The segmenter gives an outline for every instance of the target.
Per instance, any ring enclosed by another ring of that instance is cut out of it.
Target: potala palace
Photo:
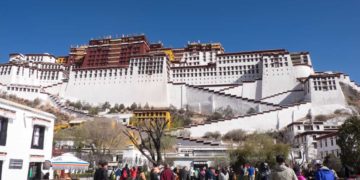
[[[188,43],[184,48],[169,48],[160,43],[149,43],[144,35],[137,36],[124,36],[120,38],[106,38],[90,40],[88,44],[70,48],[69,56],[57,57],[50,54],[25,54],[15,53],[9,55],[9,62],[0,65],[0,91],[31,100],[38,98],[51,103],[60,108],[64,108],[63,103],[68,100],[73,102],[80,101],[95,104],[107,102],[111,104],[122,103],[128,106],[135,102],[143,105],[147,103],[155,107],[166,107],[187,108],[199,113],[208,114],[219,108],[231,107],[235,112],[236,117],[187,126],[183,128],[191,132],[191,137],[201,137],[206,131],[217,131],[224,133],[234,129],[243,129],[247,131],[256,131],[279,130],[306,117],[332,113],[337,110],[351,111],[343,91],[344,86],[360,92],[360,86],[350,80],[348,75],[338,72],[316,72],[312,65],[312,60],[308,52],[290,52],[284,49],[262,50],[243,52],[226,52],[220,43]]]

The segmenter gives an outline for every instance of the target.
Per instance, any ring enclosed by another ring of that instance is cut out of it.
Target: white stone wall
[[[6,73],[0,74],[0,83],[9,84],[16,84],[34,86],[44,86],[62,81],[64,77],[63,76],[63,71],[59,69],[39,69],[37,68],[44,65],[38,65],[34,64],[36,65],[31,65],[31,68],[27,66],[15,65],[0,65],[0,72],[2,68],[6,70],[7,68]]]
[[[242,85],[236,85],[238,86],[229,87],[222,90],[220,91],[223,92],[226,94],[229,94],[237,96],[242,97],[242,93],[243,87]]]
[[[259,100],[262,96],[262,80],[255,80],[257,81],[248,82],[244,82],[243,84],[242,93],[241,97],[252,99],[254,99]]]
[[[120,80],[111,79],[107,79],[103,79],[82,81],[71,81],[67,84],[66,91],[64,95],[66,99],[84,101],[93,104],[103,103],[107,101],[111,104],[121,103],[128,106],[135,102],[143,105],[147,103],[152,106],[167,106],[167,101],[166,96],[167,90],[167,86],[165,82],[154,82],[150,80],[148,82],[136,83],[131,81],[131,79],[125,79],[121,82]]]
[[[289,105],[291,104],[303,102],[305,98],[305,92],[301,90],[297,90],[299,91],[288,91],[284,93],[282,93],[275,95],[262,99],[261,100],[261,101],[265,102],[274,103],[272,104]]]
[[[324,86],[321,85],[321,89],[319,89],[319,87],[318,82],[322,83],[323,80],[321,80],[318,78],[310,78],[307,82],[310,89],[310,94],[309,92],[308,97],[313,104],[316,105],[325,105],[334,104],[345,105],[347,104],[343,93],[339,83],[339,78],[337,77],[329,77],[325,80],[327,83],[331,82],[332,84],[327,86],[329,86],[325,91]],[[331,85],[331,90],[330,88]]]
[[[360,92],[360,85],[355,83],[355,82],[351,80],[349,76],[344,74],[341,74],[340,77],[339,81],[348,85],[359,92]]]
[[[74,101],[78,100],[87,102],[95,105],[101,103],[108,102],[111,104],[123,104],[128,106],[135,102],[135,103],[143,105],[147,103],[151,106],[163,107],[168,106],[167,93],[167,74],[166,63],[167,59],[164,57],[158,57],[154,59],[159,64],[154,67],[154,65],[148,65],[154,61],[147,59],[134,59],[130,61],[131,66],[122,68],[112,68],[88,70],[74,70],[70,71],[68,82],[63,89],[65,93],[59,93],[66,99]]]
[[[48,93],[55,95],[59,95],[60,93],[64,91],[64,85],[65,87],[67,83],[61,82],[53,84],[43,87],[43,90]]]
[[[3,162],[2,175],[2,179],[27,179],[28,171],[30,162],[43,162],[46,160],[50,160],[52,156],[52,147],[54,126],[55,116],[50,114],[21,105],[1,99],[0,100],[0,108],[8,110],[15,111],[15,115],[10,117],[4,114],[0,114],[2,116],[9,119],[7,131],[7,140],[5,146],[0,146],[0,152],[7,154],[2,158]],[[45,126],[45,132],[44,147],[42,150],[36,149],[31,149],[31,145],[33,133],[33,129],[34,125],[40,125]],[[19,159],[23,160],[22,168],[21,170],[15,169],[9,169],[9,165],[10,159]],[[42,119],[37,121],[37,118]]]
[[[184,84],[178,84],[168,83],[167,86],[167,92],[168,104],[174,106],[179,109],[182,108],[184,108],[187,102],[186,99],[186,85]]]
[[[13,67],[10,65],[0,65],[0,83],[2,83],[7,84],[11,82],[11,78],[12,74],[11,72]]]
[[[262,94],[261,92],[262,97],[267,97],[276,94],[280,92],[283,92],[295,89],[298,84],[297,80],[294,74],[293,66],[290,55],[286,54],[288,55],[281,55],[277,57],[269,56],[264,58],[262,62],[263,73],[262,76]],[[276,63],[274,59],[279,59]]]
[[[313,69],[310,65],[304,64],[302,65],[295,65],[293,68],[294,72],[293,72],[295,77],[298,78],[305,78],[311,75],[312,74],[314,74],[314,70]]]
[[[264,111],[277,108],[271,104],[267,104],[261,103],[256,101],[230,95],[223,94],[216,91],[210,91],[206,89],[195,87],[190,85],[180,84],[169,84],[170,94],[169,99],[170,97],[170,104],[171,104],[177,107],[183,107],[188,106],[192,110],[196,112],[201,113],[210,114],[219,108],[225,109],[229,105],[233,110],[234,114],[239,115],[244,114],[249,111],[250,107],[256,110]]]
[[[190,127],[184,129],[190,131],[192,137],[201,137],[207,132],[212,132],[219,131],[222,135],[234,129],[242,129],[249,132],[260,131],[277,130],[285,127],[289,124],[295,120],[305,117],[311,107],[311,103],[305,103],[307,104],[302,104],[276,110],[261,113],[254,115],[249,115],[222,121],[214,122],[207,124],[199,125]]]

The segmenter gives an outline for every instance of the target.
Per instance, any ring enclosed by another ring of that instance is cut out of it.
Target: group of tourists
[[[109,175],[107,172],[107,162],[99,162],[99,166],[94,175],[94,180],[147,180],[145,179],[154,180],[304,180],[308,179],[323,180],[334,180],[338,179],[336,172],[323,165],[320,161],[315,161],[315,169],[310,173],[303,173],[301,168],[297,166],[290,168],[285,162],[285,157],[280,155],[275,157],[277,164],[272,170],[266,162],[260,163],[260,166],[255,167],[250,164],[241,165],[240,167],[235,170],[229,167],[205,167],[189,169],[187,166],[171,168],[167,163],[162,166],[154,166],[149,173],[146,174],[142,167],[133,167],[129,168],[127,164],[122,168],[114,169]]]

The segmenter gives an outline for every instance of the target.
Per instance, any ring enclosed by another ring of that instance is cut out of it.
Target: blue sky
[[[310,51],[316,71],[330,70],[345,72],[353,79],[360,83],[359,63],[360,43],[360,0],[354,0],[261,0],[238,0],[234,1],[192,0],[173,1],[157,0],[130,0],[126,1],[114,0],[0,0],[0,62],[7,61],[8,54],[12,52],[33,53],[48,52],[57,55],[67,55],[70,45],[85,44],[91,38],[96,38],[108,35],[135,34],[145,33],[152,42],[162,41],[166,46],[177,47],[182,47],[189,41],[214,42],[221,42],[227,51],[238,51],[283,48],[293,51]]]

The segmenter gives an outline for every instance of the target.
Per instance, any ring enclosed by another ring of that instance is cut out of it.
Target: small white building
[[[129,167],[138,166],[142,166],[149,163],[146,157],[133,145],[128,145],[122,152],[122,157],[121,162],[123,165],[128,164]]]
[[[181,167],[185,166],[195,168],[201,168],[205,167],[214,166],[215,161],[220,161],[224,160],[228,156],[229,146],[221,143],[220,141],[207,140],[199,139],[195,139],[184,137],[177,137],[176,142],[175,148],[175,152],[169,152],[165,154],[165,161],[172,161],[175,163],[172,165]]]
[[[132,113],[119,113],[115,114],[108,114],[102,115],[105,117],[114,119],[118,122],[116,123],[121,123],[123,125],[129,125],[130,121],[130,120],[133,115]]]
[[[325,130],[324,127],[323,122],[318,121],[314,121],[312,122],[308,120],[304,121],[298,121],[290,123],[286,128],[286,132],[290,139],[293,140],[294,137],[299,134],[308,131],[321,131]]]
[[[9,61],[12,62],[41,62],[52,63],[56,63],[56,58],[55,56],[48,53],[36,54],[25,54],[17,53],[13,53],[9,55]]]
[[[298,163],[307,162],[312,162],[312,160],[317,160],[318,150],[317,138],[324,135],[335,132],[334,130],[324,130],[320,131],[310,130],[312,131],[307,131],[296,135],[294,138],[294,147],[292,148],[292,152],[294,156],[294,158]]]
[[[51,114],[3,99],[0,99],[0,179],[4,180],[27,179],[30,177],[40,178],[49,171],[46,166],[47,162],[51,159],[52,154],[53,136],[55,116]]]
[[[337,132],[333,132],[316,138],[318,150],[318,154],[317,155],[319,159],[324,159],[327,155],[332,154],[336,156],[336,157],[340,157],[340,152],[341,152],[340,148],[337,144],[336,139],[337,141]]]

